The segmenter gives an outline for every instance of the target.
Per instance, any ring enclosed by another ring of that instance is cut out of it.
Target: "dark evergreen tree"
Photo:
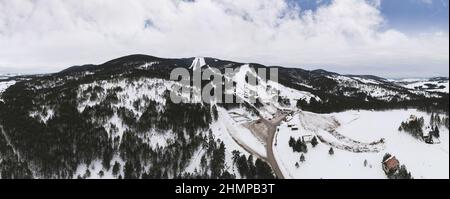
[[[330,147],[329,152],[330,155],[333,155],[334,153],[334,151],[332,147]]]
[[[208,165],[207,161],[206,156],[202,156],[200,163],[201,168],[204,174],[206,172],[207,168],[207,163]]]
[[[289,146],[293,148],[296,143],[295,139],[292,137],[290,137],[289,141],[288,145],[289,143]]]
[[[248,173],[247,177],[250,179],[252,179],[256,178],[256,169],[254,164],[253,155],[250,155],[247,160],[248,169]]]
[[[256,178],[259,179],[273,179],[275,178],[271,168],[270,167],[267,163],[258,158],[255,162]]]
[[[213,152],[211,164],[211,177],[213,178],[219,178],[224,168],[225,162],[225,146],[223,142],[221,142],[218,149],[214,150]]]
[[[423,117],[419,118],[415,118],[415,117],[410,119],[406,122],[402,122],[399,128],[399,130],[407,132],[413,136],[417,138],[419,138],[423,135],[423,131],[424,121]],[[413,117],[412,115],[411,117]]]
[[[83,177],[83,178],[87,178],[91,177],[91,173],[89,169],[90,168],[87,168]]]
[[[319,143],[316,137],[317,136],[314,136],[311,141],[312,146],[314,147]]]
[[[104,175],[104,171],[102,170],[100,170],[98,174],[98,175],[101,179]]]
[[[244,177],[248,177],[249,175],[249,168],[247,160],[248,159],[244,156],[246,155],[243,155],[241,156],[237,159],[236,164],[239,174]]]
[[[135,179],[139,176],[136,175],[135,166],[131,161],[127,161],[125,164],[124,169],[124,178],[127,179]]]
[[[237,163],[236,162],[240,156],[240,152],[236,150],[233,150],[232,152],[233,158],[232,156],[233,162],[233,163]]]
[[[112,170],[112,174],[115,176],[117,176],[119,174],[121,167],[120,163],[117,162],[117,160],[113,166]]]
[[[436,126],[435,125],[432,135],[433,136],[437,138],[441,137],[440,136],[440,132],[438,127]]]
[[[398,179],[412,179],[412,177],[411,173],[407,170],[405,165],[401,165],[401,166],[398,171],[399,172],[395,174],[395,178]]]

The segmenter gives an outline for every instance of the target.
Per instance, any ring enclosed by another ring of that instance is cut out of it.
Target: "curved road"
[[[279,117],[269,121],[261,117],[261,121],[266,125],[268,129],[267,130],[268,136],[266,142],[267,158],[265,159],[269,164],[272,168],[276,176],[280,179],[284,179],[285,178],[275,158],[273,150],[273,143],[275,139],[276,132],[277,126],[279,126],[281,122],[287,115],[288,114],[284,114]]]

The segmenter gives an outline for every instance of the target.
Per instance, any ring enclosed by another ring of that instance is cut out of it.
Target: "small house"
[[[396,172],[399,168],[400,167],[399,162],[396,158],[395,156],[390,156],[389,158],[385,160],[382,164],[383,169],[385,172],[387,174]]]
[[[285,120],[287,121],[291,121],[292,119],[292,117],[288,116],[286,116]]]
[[[304,142],[310,143],[312,141],[313,137],[313,135],[303,135],[302,138]]]
[[[430,132],[425,131],[424,133],[423,131],[422,138],[427,144],[433,144],[433,137]]]
[[[409,120],[410,121],[414,121],[418,119],[417,116],[413,115],[410,115]]]

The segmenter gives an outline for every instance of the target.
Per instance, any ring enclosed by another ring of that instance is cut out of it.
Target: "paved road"
[[[283,179],[285,178],[279,167],[278,163],[275,158],[273,150],[273,143],[275,139],[276,132],[277,126],[279,126],[282,120],[284,120],[287,115],[288,114],[282,114],[281,116],[270,121],[265,119],[261,117],[261,121],[268,127],[268,136],[266,142],[267,158],[265,159],[273,169],[275,174],[279,179]]]

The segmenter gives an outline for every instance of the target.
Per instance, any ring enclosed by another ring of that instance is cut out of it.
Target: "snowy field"
[[[7,88],[15,84],[17,82],[15,81],[4,81],[0,82],[0,94],[4,92]]]
[[[400,85],[406,88],[413,90],[418,90],[418,88],[420,88],[424,90],[432,92],[436,92],[449,93],[449,81],[447,80],[437,81],[433,81],[421,79],[404,79],[406,80],[397,81]],[[429,89],[428,85],[433,85],[437,87],[434,89]]]
[[[14,81],[0,81],[0,101],[2,101],[1,96],[4,91],[9,87],[17,83],[15,82],[17,81],[12,80]]]
[[[413,90],[417,88],[418,87],[424,88],[425,90],[433,92],[438,92],[449,93],[449,82],[447,81],[438,82],[434,82],[428,81],[430,82],[424,81],[426,82],[415,82],[405,85],[406,88],[413,89]],[[425,89],[428,88],[427,85],[427,84],[434,85],[438,88],[436,89]]]
[[[220,134],[226,134],[226,140],[223,141],[228,141],[229,135],[240,147],[238,148],[244,148],[248,151],[250,151],[254,154],[260,157],[267,157],[265,146],[265,144],[263,143],[254,136],[251,131],[239,124],[234,121],[230,116],[224,108],[218,108],[218,112],[219,118],[217,124],[214,125],[212,129],[216,136]],[[224,139],[224,137],[221,138]],[[230,145],[225,145],[228,146]],[[231,147],[234,148],[236,147]]]
[[[349,178],[366,179],[386,179],[381,163],[384,153],[390,153],[396,156],[400,163],[405,165],[415,179],[449,178],[449,131],[444,126],[440,128],[440,144],[429,145],[404,132],[399,132],[398,128],[401,122],[406,120],[412,114],[425,118],[425,126],[429,123],[430,115],[416,110],[394,110],[382,112],[362,111],[350,111],[339,113],[322,115],[303,112],[294,116],[290,123],[296,123],[300,131],[294,131],[286,127],[286,122],[281,125],[277,137],[277,144],[273,149],[282,171],[287,178],[326,179]],[[290,137],[298,138],[303,135],[310,134],[323,136],[328,135],[325,139],[334,138],[336,142],[351,145],[350,140],[356,140],[362,143],[371,143],[384,138],[386,142],[376,147],[381,151],[377,152],[356,153],[334,148],[334,155],[329,155],[330,146],[320,142],[315,148],[308,144],[308,151],[305,155],[306,162],[300,163],[300,153],[294,153],[288,144]],[[336,139],[327,131],[334,126],[334,121],[338,121],[341,125],[334,130],[347,138],[342,140]],[[310,122],[319,120],[328,121],[328,125],[323,125],[313,128],[316,125],[306,125]],[[294,165],[299,161],[299,169]],[[363,164],[367,159],[367,166]]]

